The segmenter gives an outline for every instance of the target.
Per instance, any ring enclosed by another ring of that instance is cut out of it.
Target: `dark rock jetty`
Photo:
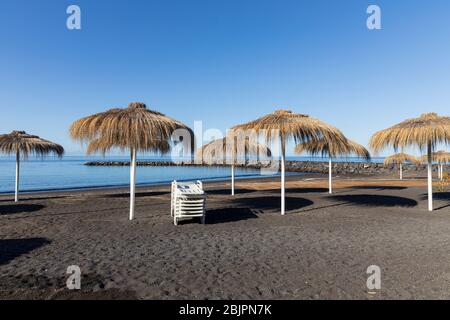
[[[366,174],[370,175],[375,174],[388,174],[399,171],[398,167],[394,165],[385,166],[381,163],[367,162],[333,162],[333,174]],[[315,173],[328,173],[328,162],[314,161],[286,161],[286,171],[292,172]],[[208,164],[188,162],[155,161],[140,161],[136,164],[139,166],[204,166]],[[131,162],[113,161],[95,161],[93,162],[88,162],[84,165],[91,166],[129,166]],[[269,167],[272,165],[272,161],[248,161],[244,164],[240,164],[236,166],[259,169]],[[423,165],[419,165],[405,164],[403,166],[404,172],[425,171],[427,166]],[[226,164],[215,164],[212,166],[229,166]],[[435,166],[434,171],[437,171],[437,166]]]

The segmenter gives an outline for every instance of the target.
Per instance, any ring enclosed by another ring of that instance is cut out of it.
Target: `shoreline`
[[[35,183],[24,186],[20,193],[26,194],[30,193],[71,191],[122,188],[129,187],[128,179],[121,179],[114,181],[103,180],[103,176],[99,174],[98,178],[87,181],[78,179],[75,183],[49,183],[46,187]],[[367,178],[389,176],[398,177],[399,173],[399,169],[393,165],[386,167],[382,164],[370,162],[333,162],[333,177],[348,175],[352,178],[360,175]],[[229,168],[228,164],[218,165],[180,163],[164,161],[143,161],[138,163],[144,167],[153,168],[156,170],[163,168],[170,170],[170,166],[178,166],[182,171],[184,166],[188,171],[189,167],[204,168],[222,168],[223,172],[213,174],[206,178],[197,178],[195,174],[185,178],[175,180],[183,181],[201,180],[205,182],[212,181],[225,181],[230,179],[230,173],[223,170],[223,168]],[[287,161],[286,166],[287,175],[303,176],[311,174],[316,175],[328,175],[329,168],[328,162],[310,161]],[[279,174],[266,176],[254,170],[265,170],[276,161],[264,161],[260,162],[250,161],[243,165],[237,165],[236,168],[244,169],[249,169],[256,172],[242,172],[242,176],[236,176],[236,180],[247,179],[263,179],[267,177],[279,177]],[[162,174],[157,180],[150,177],[142,178],[137,187],[146,187],[170,184],[177,176],[168,177]],[[426,171],[424,165],[415,166],[411,165],[404,165],[404,177],[409,177],[426,176]],[[82,162],[79,163],[81,167],[88,164],[96,171],[95,167],[109,166],[114,167],[130,165],[129,163],[120,161],[104,161]],[[10,195],[14,193],[13,189],[9,185],[9,189],[5,188],[0,191],[0,195]],[[437,166],[433,166],[433,172],[437,172]],[[108,169],[103,169],[106,178]]]
[[[25,194],[54,193],[67,192],[80,191],[103,190],[113,190],[124,189],[129,187],[129,183],[125,184],[107,185],[91,186],[70,188],[48,189],[26,190],[20,191],[20,194]],[[242,180],[253,180],[277,178],[281,176],[278,172],[276,175],[267,176],[259,175],[253,175],[235,176],[235,181]],[[225,182],[231,179],[231,176],[226,177],[209,178],[199,179],[194,179],[176,180],[180,182],[193,181],[200,180],[205,183],[221,182]],[[145,188],[162,186],[169,185],[172,181],[166,180],[168,181],[161,181],[149,183],[136,183],[136,188]],[[306,176],[306,173],[299,173],[291,172],[286,175],[286,177],[299,176]],[[15,191],[10,191],[6,192],[0,192],[0,197],[3,196],[13,195]]]
[[[369,175],[349,174],[333,175],[333,189],[346,188],[350,186],[371,185],[375,184],[380,185],[402,185],[410,187],[422,186],[426,186],[426,176],[417,175],[407,177],[400,181],[396,176],[388,175]],[[54,195],[63,194],[70,195],[111,192],[129,192],[129,184],[93,187],[27,191],[21,191],[20,194],[27,197],[21,198],[25,200],[45,195]],[[307,188],[319,186],[327,189],[328,181],[328,176],[316,173],[303,173],[297,174],[293,173],[286,176],[286,188],[295,187],[309,189]],[[275,176],[265,176],[235,177],[237,183],[236,188],[264,189],[269,186],[279,188],[280,178],[279,174]],[[171,181],[136,185],[137,191],[141,190],[157,190],[166,189],[170,192],[170,185]],[[228,178],[212,179],[203,179],[202,182],[206,188],[213,188],[219,186],[230,185],[232,179]],[[13,191],[8,193],[0,193],[0,202],[8,201],[9,197],[15,193]],[[180,181],[192,181],[192,179],[187,180],[177,180]]]

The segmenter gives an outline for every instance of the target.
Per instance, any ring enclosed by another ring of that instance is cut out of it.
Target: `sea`
[[[129,157],[115,156],[108,157],[96,156],[65,156],[61,159],[54,157],[37,158],[31,157],[27,160],[22,160],[20,167],[20,192],[53,191],[80,189],[87,189],[129,186],[129,167],[99,166],[86,166],[85,163],[91,161],[129,161]],[[218,166],[146,166],[137,168],[136,183],[140,186],[163,184],[167,184],[174,180],[181,181],[199,180],[204,181],[224,180],[229,179],[231,175],[230,168]],[[0,193],[10,193],[14,192],[15,176],[15,158],[9,157],[0,157]],[[248,168],[236,168],[235,175],[236,179],[267,177],[267,175],[262,175],[260,170]],[[287,157],[287,160],[310,161],[327,161],[320,157]],[[137,161],[170,161],[170,158],[160,157],[139,157]],[[360,162],[364,160],[357,158],[340,158],[333,161],[351,161]],[[373,162],[382,162],[383,158],[374,158]],[[301,175],[301,173],[288,173],[286,175]]]

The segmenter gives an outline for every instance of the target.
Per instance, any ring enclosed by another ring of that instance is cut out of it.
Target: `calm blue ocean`
[[[48,157],[41,159],[32,158],[21,162],[20,191],[39,191],[105,187],[126,186],[129,182],[129,167],[92,167],[83,165],[88,161],[129,161],[128,157],[90,157],[66,156],[62,159]],[[226,167],[137,167],[137,185],[149,185],[169,182],[175,180],[181,181],[192,180],[218,180],[230,178],[230,169]],[[8,193],[14,191],[15,171],[15,159],[7,157],[0,157],[0,193]],[[236,178],[247,178],[260,176],[260,170],[242,168],[236,168]],[[323,161],[323,158],[288,157],[288,160],[306,160]],[[361,161],[355,158],[343,158],[336,161]],[[140,158],[137,160],[170,160],[162,158],[156,158]]]

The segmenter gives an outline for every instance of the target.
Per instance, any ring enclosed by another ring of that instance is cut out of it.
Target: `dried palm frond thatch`
[[[438,172],[439,172],[438,176],[440,180],[443,180],[444,178],[444,165],[450,162],[450,153],[448,152],[443,151],[439,151],[433,154],[434,161],[438,162]]]
[[[373,135],[370,141],[371,148],[377,153],[387,146],[391,146],[396,150],[410,146],[417,146],[423,150],[430,146],[433,148],[440,143],[450,144],[450,117],[444,116],[440,116],[435,113],[424,113],[420,117],[406,120],[398,124],[384,130],[379,131]]]
[[[441,150],[442,151],[433,152],[432,155],[432,160],[433,162],[437,162],[438,166],[438,178],[443,181],[443,177],[444,165],[450,162],[450,152],[448,152]],[[420,157],[421,162],[426,162],[427,160],[427,155]]]
[[[403,180],[403,164],[406,162],[410,162],[416,165],[420,165],[420,161],[417,157],[407,154],[403,153],[399,153],[386,157],[384,161],[384,165],[387,166],[391,164],[395,164],[399,165],[400,175],[400,180]]]
[[[441,163],[449,163],[450,161],[450,152],[447,152],[442,150],[437,152],[433,154],[433,156],[435,160],[434,161]]]
[[[229,137],[230,138],[225,138],[214,140],[202,146],[196,153],[196,160],[208,164],[212,164],[229,163],[234,164],[248,156],[258,156],[271,157],[271,150],[266,146],[257,142],[251,142],[248,137],[242,141],[238,141]]]
[[[27,159],[29,155],[44,156],[48,154],[54,154],[60,158],[64,153],[64,148],[60,145],[33,135],[28,134],[24,131],[13,131],[9,134],[0,135],[0,152],[10,155],[16,155],[16,170],[15,193],[15,201],[18,201],[19,190],[20,160],[21,156],[25,159]]]
[[[41,138],[35,135],[28,134],[24,131],[13,131],[9,134],[0,135],[0,152],[10,155],[15,155],[19,152],[22,157],[26,159],[29,155],[44,156],[48,154],[54,154],[60,157],[64,154],[64,148],[58,144],[52,142]]]
[[[416,165],[420,164],[420,160],[416,157],[415,156],[404,153],[398,153],[393,155],[389,156],[384,159],[384,165],[387,166],[391,164],[402,164],[406,162],[410,162]]]
[[[98,138],[91,141],[87,144],[86,154],[89,155],[97,153],[100,153],[104,155],[113,148],[114,148],[109,141],[102,140],[102,138]],[[169,141],[163,141],[161,140],[156,142],[149,149],[145,150],[156,153],[163,153],[161,154],[167,153],[171,150],[171,146]],[[119,148],[122,149],[124,148]]]
[[[336,128],[327,124],[320,120],[303,114],[296,114],[289,110],[277,110],[277,111],[250,122],[235,126],[231,130],[237,132],[255,132],[259,135],[265,137],[267,144],[279,139],[281,143],[281,214],[285,215],[285,162],[286,142],[292,139],[297,144],[324,139],[331,143],[346,140],[345,136]]]
[[[300,144],[296,146],[295,151],[298,154],[305,152],[315,155],[321,154],[322,156],[326,156],[333,157],[354,155],[369,161],[371,158],[370,152],[362,145],[350,140],[342,141],[338,140],[337,142],[333,143],[329,143],[323,139],[318,141],[310,141]]]
[[[130,220],[134,219],[135,199],[136,154],[139,151],[143,152],[148,151],[165,153],[170,150],[170,142],[172,133],[178,129],[184,129],[192,134],[192,130],[182,123],[156,111],[149,110],[144,103],[138,102],[133,102],[126,108],[115,108],[80,119],[74,122],[70,129],[70,134],[73,139],[86,143],[89,143],[87,153],[100,152],[104,154],[112,148],[131,151],[130,186]]]
[[[433,152],[432,155],[432,161],[434,162],[441,163],[445,164],[450,162],[450,152],[445,152],[447,151],[439,150],[441,151]],[[428,157],[426,155],[423,156],[419,158],[422,162],[426,162]]]
[[[370,141],[370,145],[376,153],[386,147],[391,146],[395,149],[411,146],[417,146],[422,150],[427,149],[428,173],[428,207],[429,211],[433,211],[432,180],[432,153],[436,146],[441,143],[446,144],[450,144],[450,117],[446,116],[440,116],[435,113],[425,113],[417,118],[409,119],[384,130],[378,132],[373,135]]]
[[[122,150],[133,149],[137,151],[151,151],[168,152],[167,145],[165,142],[169,141],[174,130],[179,129],[185,129],[191,131],[186,125],[159,112],[147,109],[144,103],[135,102],[129,104],[128,108],[115,108],[80,119],[74,122],[70,129],[70,134],[73,139],[85,142],[96,140],[96,145],[101,152],[105,152],[112,148],[118,148]],[[92,152],[96,151],[95,148],[90,148]]]
[[[252,141],[248,136],[239,142],[233,135],[225,138],[214,140],[202,146],[197,152],[195,157],[197,162],[202,162],[210,165],[213,164],[222,164],[226,163],[231,164],[231,194],[234,195],[235,193],[234,173],[235,165],[241,161],[246,159],[246,156],[254,156],[271,157],[271,150],[266,146],[260,143]]]
[[[302,114],[296,114],[289,110],[277,110],[277,111],[250,122],[235,126],[230,130],[248,130],[260,132],[265,136],[267,142],[271,142],[275,139],[281,138],[287,140],[292,138],[297,143],[301,143],[312,140],[319,140],[323,138],[330,141],[340,140],[345,141],[345,138],[341,132],[336,128],[318,119]]]
[[[371,157],[369,151],[363,146],[357,143],[347,139],[344,141],[338,139],[333,143],[329,143],[326,139],[322,139],[317,141],[310,141],[300,144],[295,147],[295,152],[298,154],[305,152],[315,155],[321,154],[323,156],[329,156],[329,193],[332,194],[332,158],[340,156],[344,156],[355,155],[369,161]]]

